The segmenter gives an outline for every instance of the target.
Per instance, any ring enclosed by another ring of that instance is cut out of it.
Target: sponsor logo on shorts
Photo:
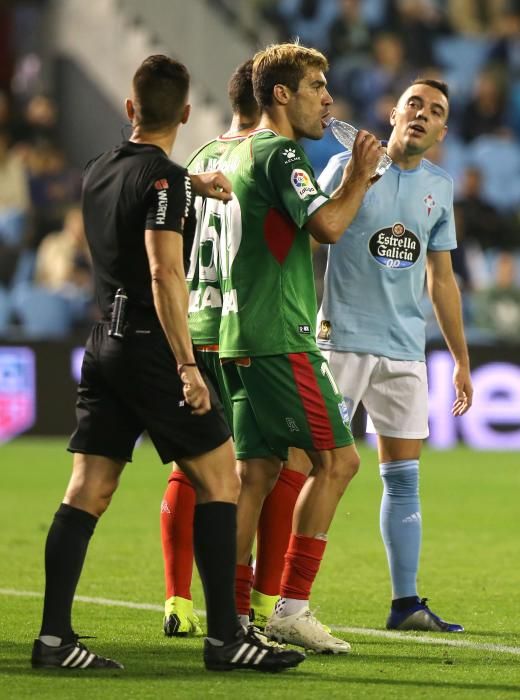
[[[294,418],[292,417],[286,417],[285,420],[290,432],[299,432],[300,430]]]
[[[310,325],[306,324],[300,324],[298,327],[299,333],[302,334],[307,334],[307,335],[311,333],[311,330]]]
[[[317,191],[313,184],[309,175],[306,171],[299,169],[294,169],[291,174],[291,183],[298,196],[303,200],[309,196],[317,194]]]
[[[405,269],[414,265],[420,257],[421,251],[421,245],[419,239],[415,233],[409,230],[400,222],[396,222],[392,226],[375,232],[370,239],[369,244],[369,250],[376,262],[380,265],[386,268],[399,269]]]
[[[350,423],[350,420],[349,411],[346,403],[344,399],[342,401],[338,403],[338,407],[341,418],[344,425],[348,427]]]

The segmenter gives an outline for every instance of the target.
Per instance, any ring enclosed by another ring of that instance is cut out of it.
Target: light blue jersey
[[[453,209],[453,181],[447,173],[425,159],[416,169],[403,171],[394,163],[380,180],[368,190],[358,214],[339,242],[329,247],[322,305],[318,317],[318,344],[321,349],[368,353],[401,360],[425,360],[425,324],[420,304],[424,291],[427,251],[446,251],[457,247]],[[332,157],[319,179],[320,186],[327,193],[334,191],[340,183],[344,168],[351,155],[345,152]]]

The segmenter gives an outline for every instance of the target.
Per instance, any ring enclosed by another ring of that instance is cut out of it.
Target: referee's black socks
[[[60,637],[63,644],[72,641],[73,635],[71,619],[72,602],[85,558],[89,542],[98,519],[89,513],[66,504],[62,503],[55,515],[47,536],[45,552],[45,567],[46,583],[42,625],[40,635]]]
[[[236,611],[235,598],[236,536],[236,504],[224,502],[210,502],[195,506],[194,527],[194,547],[196,562],[205,592],[208,637],[221,641],[225,644],[235,641],[239,624]]]

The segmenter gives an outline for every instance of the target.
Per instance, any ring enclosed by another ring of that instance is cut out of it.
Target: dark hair
[[[420,77],[413,81],[411,85],[418,85],[423,84],[436,89],[443,93],[449,102],[449,88],[446,82],[434,79],[426,78],[420,78]]]
[[[276,84],[282,84],[286,86],[293,92],[297,92],[300,82],[309,68],[316,68],[324,72],[328,70],[328,61],[322,53],[315,49],[302,46],[296,43],[277,44],[269,46],[255,55],[253,61],[253,84],[255,97],[261,109],[273,104],[273,90]]]
[[[134,93],[137,123],[141,127],[148,130],[159,130],[179,123],[185,106],[189,87],[190,78],[187,68],[181,63],[169,57],[162,55],[153,55],[146,58],[136,71],[132,82]]]
[[[249,59],[237,67],[231,77],[228,84],[228,96],[232,107],[233,113],[239,113],[249,117],[255,116],[258,111],[258,105],[255,98],[253,89],[252,76],[253,60]]]

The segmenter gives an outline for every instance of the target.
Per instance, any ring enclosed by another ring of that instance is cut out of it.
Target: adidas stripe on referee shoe
[[[64,644],[56,647],[47,645],[39,639],[34,640],[31,660],[32,668],[48,668],[80,670],[93,669],[109,670],[118,669],[124,669],[123,665],[116,661],[99,655],[91,651],[75,637],[74,641],[68,644]]]
[[[260,635],[250,628],[246,631],[240,629],[236,640],[226,645],[216,645],[206,638],[204,644],[204,662],[207,670],[226,671],[237,669],[250,669],[265,672],[276,672],[297,666],[305,659],[305,655],[295,650],[286,650],[278,646],[266,644]]]

